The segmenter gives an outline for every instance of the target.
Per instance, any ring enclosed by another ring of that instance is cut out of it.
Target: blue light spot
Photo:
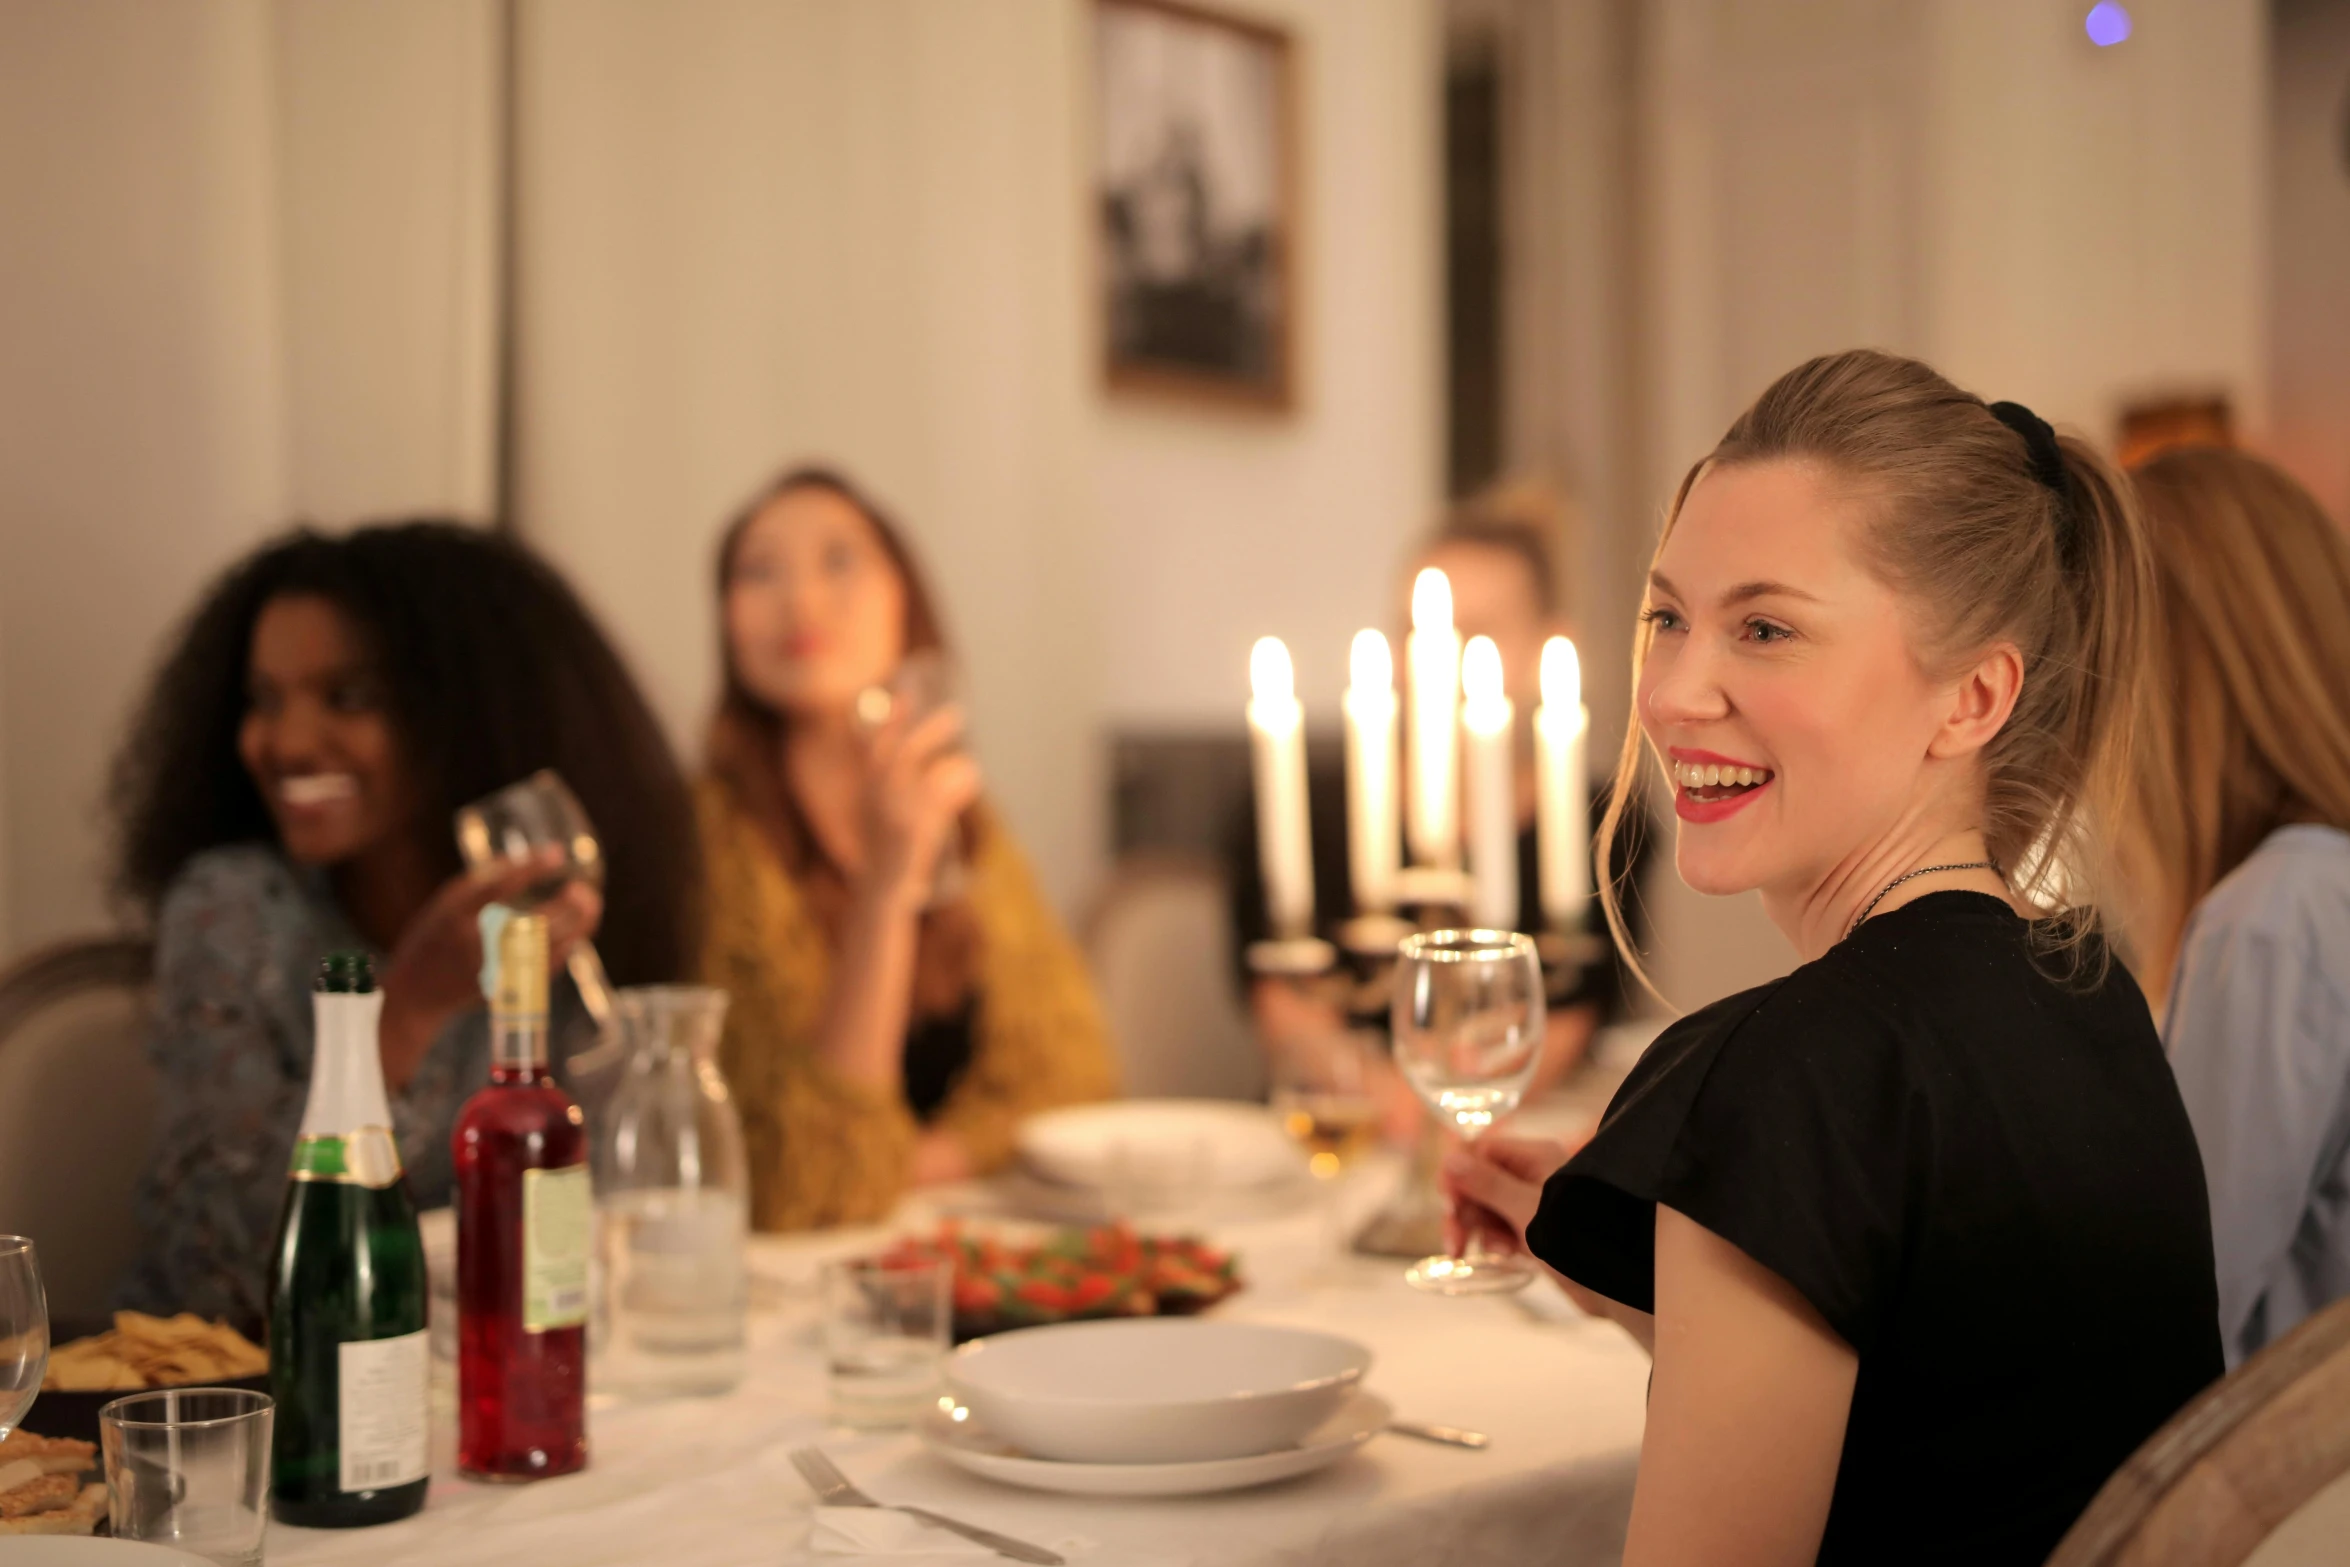
[[[2116,0],[2101,0],[2087,12],[2085,24],[2087,34],[2092,43],[2101,48],[2117,45],[2132,35],[2132,21],[2126,8]]]

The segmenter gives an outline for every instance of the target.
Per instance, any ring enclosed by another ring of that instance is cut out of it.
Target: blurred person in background
[[[617,983],[683,979],[693,966],[698,861],[688,789],[629,673],[576,596],[549,567],[511,540],[464,525],[413,521],[337,536],[293,532],[232,567],[205,595],[157,677],[114,772],[121,890],[155,926],[157,1027],[150,1050],[162,1082],[159,1138],[139,1186],[145,1245],[118,1293],[127,1305],[260,1321],[268,1253],[312,1065],[312,977],[330,951],[371,951],[383,993],[380,1054],[406,1177],[420,1208],[449,1201],[453,1117],[489,1073],[477,914],[547,876],[560,854],[474,873],[462,869],[451,821],[459,806],[546,767],[561,773],[596,825],[608,867],[605,893],[571,882],[545,906],[561,965],[572,943],[592,935]],[[558,986],[557,1065],[593,1035],[567,981]]]
[[[1514,705],[1520,931],[1538,933],[1547,926],[1541,903],[1533,713],[1539,704],[1542,645],[1553,635],[1574,635],[1561,560],[1567,528],[1565,503],[1546,484],[1522,479],[1500,483],[1459,504],[1410,561],[1402,579],[1406,592],[1423,569],[1443,570],[1452,590],[1454,623],[1464,643],[1481,634],[1495,641],[1503,663],[1505,692]],[[1253,811],[1244,805],[1227,861],[1236,956],[1256,1033],[1271,1051],[1306,1047],[1341,1034],[1347,1025],[1334,1006],[1290,983],[1246,974],[1246,947],[1272,935]],[[1629,971],[1611,946],[1587,969],[1573,1002],[1549,1011],[1541,1064],[1526,1097],[1536,1097],[1583,1061],[1595,1030],[1625,1016],[1633,999]],[[1342,766],[1314,768],[1309,780],[1316,919],[1327,936],[1353,912],[1347,844],[1347,804]],[[1407,1140],[1427,1121],[1427,1112],[1401,1076],[1381,1058],[1370,1063],[1389,1136]],[[1646,924],[1638,887],[1648,865],[1646,813],[1636,813],[1611,857],[1611,873],[1625,890],[1625,908],[1639,930]],[[1591,787],[1586,820],[1596,823],[1607,811],[1608,784]],[[1401,674],[1401,632],[1390,638]]]
[[[745,1122],[756,1226],[771,1231],[881,1218],[908,1188],[991,1171],[1008,1159],[1017,1122],[1032,1111],[1111,1096],[1116,1080],[1099,1004],[1079,957],[1003,821],[985,805],[978,767],[963,746],[963,711],[909,676],[935,680],[946,651],[935,603],[896,527],[844,475],[801,467],[772,482],[726,529],[718,558],[725,675],[698,803],[712,890],[705,976],[733,995],[721,1055]]]
[[[1649,1347],[1655,1366],[1624,1561],[1630,1567],[1885,1563],[2028,1567],[2044,1562],[2110,1475],[2221,1371],[2210,1220],[2194,1135],[2142,993],[2104,943],[2096,872],[2128,774],[2154,591],[2142,519],[2120,472],[2019,405],[1982,402],[1917,362],[1861,350],[1812,360],[1776,380],[1681,482],[1652,563],[1635,655],[1637,718],[1617,773],[1628,792],[1651,756],[1674,785],[1677,870],[1696,892],[1754,893],[1802,960],[1789,975],[1681,1017],[1648,1048],[1580,1152],[1513,1136],[1488,1137],[1446,1160],[1457,1219],[1525,1244],[1581,1302]]]
[[[2137,471],[2158,571],[2158,613],[2145,760],[2134,777],[2125,861],[2134,898],[2133,930],[2151,995],[2168,995],[2163,1036],[2202,1150],[2213,1216],[2223,1345],[2232,1366],[2350,1289],[2350,544],[2304,489],[2271,465],[2239,452],[2208,448],[2168,451]]]

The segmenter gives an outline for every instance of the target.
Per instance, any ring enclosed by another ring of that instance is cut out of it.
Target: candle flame
[[[1253,646],[1250,658],[1250,678],[1252,695],[1257,701],[1286,703],[1294,699],[1294,675],[1291,657],[1285,645],[1279,638],[1268,636],[1259,639]]]
[[[1501,702],[1504,695],[1504,677],[1498,647],[1490,637],[1478,636],[1469,640],[1462,659],[1461,676],[1464,697],[1469,704],[1482,708]]]
[[[1414,631],[1449,630],[1453,622],[1453,600],[1448,578],[1441,570],[1431,567],[1420,571],[1415,580],[1412,596],[1411,618]]]
[[[1357,633],[1352,642],[1350,656],[1350,689],[1370,693],[1392,692],[1394,675],[1392,655],[1386,638],[1376,629],[1365,629]]]
[[[1542,651],[1540,669],[1540,687],[1543,705],[1557,711],[1572,714],[1581,704],[1581,678],[1578,653],[1572,641],[1562,636],[1554,636],[1546,641]]]

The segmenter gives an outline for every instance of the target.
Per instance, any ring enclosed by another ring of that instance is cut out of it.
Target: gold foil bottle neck
[[[508,1019],[544,1017],[549,1007],[549,947],[547,922],[542,915],[517,913],[505,921],[498,935],[497,980],[491,1008],[495,1016]]]

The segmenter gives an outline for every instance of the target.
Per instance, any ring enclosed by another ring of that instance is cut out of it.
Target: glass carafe
[[[740,1120],[715,1058],[728,997],[717,989],[685,986],[626,987],[615,993],[615,1019],[627,1051],[626,1064],[594,1136],[594,1169],[601,1215],[605,1324],[595,1379],[600,1387],[637,1394],[719,1393],[735,1387],[743,1376],[746,1303],[747,1170]]]

